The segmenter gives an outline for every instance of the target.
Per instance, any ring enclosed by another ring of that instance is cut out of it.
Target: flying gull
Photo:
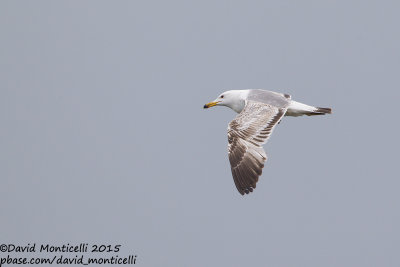
[[[211,102],[204,105],[204,109],[216,106],[226,106],[239,113],[234,120],[229,123],[228,130],[228,154],[233,178],[237,189],[242,195],[252,192],[255,188],[267,157],[262,145],[265,144],[275,127],[279,123],[283,116],[322,115],[331,113],[331,108],[326,108],[314,107],[291,100],[291,96],[287,94],[283,94],[265,90],[257,89],[250,89],[246,90],[232,90],[222,93],[218,98]]]

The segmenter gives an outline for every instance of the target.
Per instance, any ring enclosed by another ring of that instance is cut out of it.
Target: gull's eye
[[[222,94],[220,98],[224,98],[224,94],[223,96]]]

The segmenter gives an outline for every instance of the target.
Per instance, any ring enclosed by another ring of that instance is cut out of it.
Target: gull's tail
[[[331,114],[332,112],[331,108],[327,108],[315,107],[300,103],[292,100],[289,106],[285,115],[286,116],[300,116],[305,115],[309,116],[316,115],[320,115]]]

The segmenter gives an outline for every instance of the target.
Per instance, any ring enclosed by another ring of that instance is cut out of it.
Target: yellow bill
[[[220,101],[215,101],[217,102],[212,102],[205,104],[203,108],[205,109],[208,108],[212,107],[218,104]]]

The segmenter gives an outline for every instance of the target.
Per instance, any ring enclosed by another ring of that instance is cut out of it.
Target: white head
[[[236,112],[239,113],[242,111],[245,105],[245,101],[248,93],[248,90],[231,90],[223,93],[218,96],[218,98],[213,101],[209,103],[204,105],[204,109],[209,108],[213,106],[226,106],[230,108]]]

